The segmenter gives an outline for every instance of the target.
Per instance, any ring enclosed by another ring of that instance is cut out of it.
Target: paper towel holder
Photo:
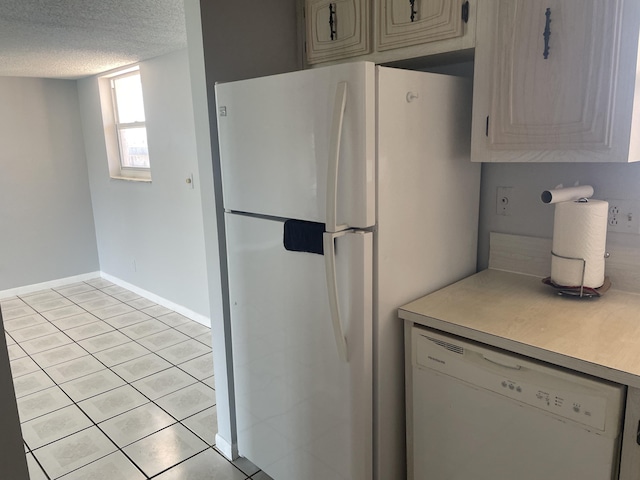
[[[581,298],[586,297],[590,298],[600,296],[600,292],[596,289],[587,287],[589,293],[585,292],[584,280],[586,268],[586,261],[584,258],[570,257],[557,254],[552,250],[551,252],[552,256],[568,260],[578,261],[582,262],[582,269],[580,289],[579,292],[573,288],[560,286],[551,281],[550,277],[545,278],[542,282],[559,289],[558,293],[561,295],[567,295],[579,297]],[[610,287],[608,277],[605,277],[605,282],[601,288],[604,293]],[[605,259],[610,257],[610,252],[605,252],[604,257]]]
[[[557,254],[552,250],[551,252],[552,256],[568,260],[578,261],[582,262],[581,284],[580,285],[579,297],[583,298],[584,294],[584,280],[586,268],[586,261],[584,258],[570,257]],[[574,292],[573,295],[578,296]]]

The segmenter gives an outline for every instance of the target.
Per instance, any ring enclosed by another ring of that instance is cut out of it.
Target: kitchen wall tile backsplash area
[[[640,201],[640,163],[626,164],[529,164],[525,163],[509,164],[483,164],[478,245],[478,264],[480,271],[489,265],[489,242],[490,232],[495,232],[534,237],[553,238],[554,213],[553,205],[544,204],[540,198],[541,193],[559,185],[572,186],[577,182],[581,185],[591,185],[595,188],[593,198],[601,200],[616,199]],[[620,233],[608,231],[607,236],[607,246],[614,245],[630,249],[640,249],[640,235],[628,233]],[[510,215],[496,215],[496,188],[505,186],[513,187],[512,194],[509,203]]]

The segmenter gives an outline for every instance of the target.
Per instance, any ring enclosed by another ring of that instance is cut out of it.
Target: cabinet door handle
[[[337,38],[336,25],[337,20],[336,11],[336,6],[334,3],[330,3],[329,6],[329,19],[330,35],[330,39],[332,40],[336,40]]]
[[[414,22],[416,17],[417,12],[415,9],[415,0],[409,0],[410,5],[411,9],[410,20],[412,22]]]
[[[546,19],[545,22],[545,28],[543,33],[544,43],[544,48],[543,55],[544,59],[548,59],[549,55],[549,41],[551,33],[550,27],[551,19],[551,9],[547,7],[545,14]]]

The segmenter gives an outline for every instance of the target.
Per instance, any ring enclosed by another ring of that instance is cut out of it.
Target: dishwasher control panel
[[[589,429],[602,433],[617,426],[612,413],[620,407],[622,401],[623,387],[573,372],[472,343],[450,338],[441,334],[414,327],[413,342],[413,362],[415,368],[427,368],[458,379],[476,387],[481,388],[537,408],[567,420],[578,423]]]
[[[547,385],[538,385],[520,380],[514,380],[512,375],[508,376],[501,375],[497,372],[487,372],[487,379],[493,377],[493,385],[483,385],[483,387],[500,394],[527,404],[597,429],[601,431],[605,430],[606,406],[606,399],[600,396],[590,395],[579,388],[577,389],[571,384],[562,390],[551,388]]]

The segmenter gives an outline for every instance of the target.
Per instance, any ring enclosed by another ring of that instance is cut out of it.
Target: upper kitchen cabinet
[[[469,9],[469,2],[461,0],[379,0],[378,28],[376,50],[381,51],[460,37],[464,35],[464,24],[468,21]]]
[[[484,0],[479,4],[476,44],[472,137],[472,160],[483,162],[626,162],[640,160],[640,129],[638,123],[640,104],[636,84],[640,77],[636,69],[638,62],[638,38],[640,19],[640,2],[623,0]]]
[[[306,43],[307,59],[308,63],[316,63],[342,59],[368,53],[370,50],[369,27],[369,0],[305,0],[306,29],[307,33]]]
[[[307,63],[311,65],[318,63],[367,60],[377,63],[384,63],[425,57],[441,54],[463,53],[458,59],[471,59],[475,41],[476,6],[479,0],[305,0],[304,14],[305,18]]]

